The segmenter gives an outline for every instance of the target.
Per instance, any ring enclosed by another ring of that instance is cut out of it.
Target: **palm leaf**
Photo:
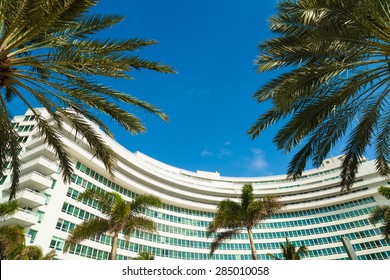
[[[273,106],[266,113],[259,117],[247,132],[253,140],[268,128],[285,118],[285,124],[275,136],[274,141],[278,149],[290,152],[297,147],[302,145],[289,164],[288,178],[296,179],[300,177],[309,159],[313,160],[314,166],[319,166],[331,150],[338,142],[346,140],[347,144],[342,162],[342,188],[350,189],[355,180],[366,147],[372,143],[376,143],[376,167],[381,176],[390,175],[389,160],[388,137],[389,116],[388,99],[390,75],[389,66],[390,48],[389,23],[390,14],[388,0],[331,0],[327,1],[311,0],[294,1],[283,0],[278,3],[277,14],[270,18],[270,30],[277,35],[259,44],[259,54],[256,61],[259,72],[277,70],[282,68],[287,70],[265,84],[253,96],[258,102],[271,101]]]

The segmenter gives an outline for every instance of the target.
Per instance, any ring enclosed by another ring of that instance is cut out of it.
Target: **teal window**
[[[7,178],[7,176],[2,176],[0,179],[0,185],[4,184],[4,183]]]
[[[44,193],[44,194],[46,198],[45,202],[46,206],[50,201],[51,197],[52,196],[46,193]]]
[[[43,219],[45,212],[44,212],[40,210],[38,210],[37,213],[39,217],[38,222],[39,223],[41,223]]]
[[[85,172],[86,168],[86,166],[82,164],[81,163],[80,170],[80,171]]]
[[[30,239],[30,243],[33,243],[36,237],[37,233],[37,231],[32,229],[30,229],[28,233],[28,236],[29,234],[31,238]]]
[[[55,249],[61,251],[62,251],[65,241],[64,239],[53,236],[53,237],[50,243],[49,247],[53,249]]]

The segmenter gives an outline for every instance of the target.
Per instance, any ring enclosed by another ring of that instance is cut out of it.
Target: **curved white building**
[[[281,211],[256,227],[253,232],[259,259],[268,259],[267,253],[280,254],[279,244],[287,237],[298,246],[305,244],[310,251],[305,259],[348,259],[341,241],[342,236],[348,237],[359,259],[390,259],[390,244],[384,240],[378,227],[373,227],[368,220],[368,214],[373,207],[390,203],[377,193],[377,187],[390,184],[390,180],[379,176],[375,170],[374,161],[366,161],[362,164],[352,191],[348,193],[341,193],[339,184],[340,162],[338,157],[325,160],[322,167],[305,172],[300,180],[294,181],[286,180],[286,175],[248,178],[224,177],[215,172],[191,172],[167,165],[138,152],[132,153],[108,137],[103,136],[117,154],[118,162],[115,178],[110,178],[102,163],[94,158],[85,141],[75,137],[71,128],[65,125],[61,134],[74,163],[74,176],[71,184],[64,184],[59,173],[59,167],[55,156],[39,133],[31,110],[23,116],[15,117],[13,121],[15,128],[19,133],[23,149],[21,153],[22,173],[17,197],[24,209],[0,223],[5,224],[18,223],[25,227],[28,235],[27,245],[40,245],[46,253],[53,248],[57,250],[59,259],[108,259],[111,239],[104,235],[85,241],[74,247],[66,255],[61,252],[69,232],[81,221],[101,214],[93,205],[86,205],[74,199],[88,187],[96,187],[106,191],[117,191],[130,201],[137,194],[152,194],[160,197],[164,204],[161,209],[148,209],[145,214],[153,218],[157,225],[158,234],[136,232],[128,243],[121,235],[118,246],[118,260],[135,256],[140,251],[149,251],[158,259],[171,258],[196,260],[209,259],[209,250],[212,239],[206,239],[206,227],[214,215],[217,203],[222,200],[240,198],[242,184],[252,184],[257,197],[276,195],[286,205]],[[229,260],[252,259],[246,231],[242,231],[236,238],[222,245],[215,253],[212,259]],[[9,196],[10,177],[8,173],[0,179],[3,201]],[[48,115],[41,110],[43,117]]]

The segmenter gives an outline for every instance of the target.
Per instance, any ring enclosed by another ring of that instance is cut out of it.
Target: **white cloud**
[[[264,171],[269,165],[265,158],[265,152],[260,149],[251,149],[252,156],[249,160],[249,167],[251,170],[260,171]]]
[[[210,151],[206,149],[202,151],[200,155],[203,157],[212,157],[214,155],[213,152]]]

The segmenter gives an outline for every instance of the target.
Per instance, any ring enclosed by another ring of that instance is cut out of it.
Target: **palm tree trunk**
[[[247,228],[247,230],[249,238],[250,244],[252,255],[253,260],[258,260],[256,251],[253,237],[252,230],[251,228]]]
[[[109,256],[109,260],[115,260],[115,259],[117,252],[118,232],[117,234],[116,232],[112,238],[112,244],[111,251]]]

